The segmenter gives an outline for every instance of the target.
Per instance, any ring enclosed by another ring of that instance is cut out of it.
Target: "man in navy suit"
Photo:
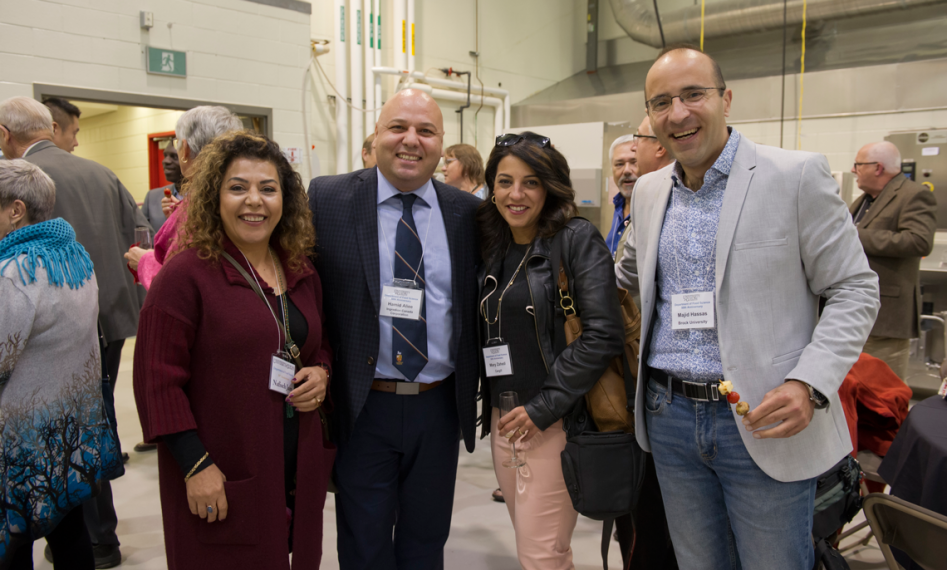
[[[477,298],[476,272],[479,259],[475,217],[479,199],[431,179],[442,153],[443,119],[436,102],[424,92],[408,89],[395,94],[384,106],[375,129],[376,167],[342,175],[315,178],[308,187],[318,245],[315,262],[323,283],[328,335],[336,357],[330,385],[333,404],[333,435],[338,447],[335,469],[339,561],[343,570],[423,570],[444,568],[443,551],[449,532],[460,437],[470,452],[474,449],[479,362],[476,334]]]

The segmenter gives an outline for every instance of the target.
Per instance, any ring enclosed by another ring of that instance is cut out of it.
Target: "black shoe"
[[[505,500],[503,496],[502,492],[498,487],[491,495],[493,501],[498,502],[505,503]]]
[[[143,442],[140,442],[134,446],[134,451],[139,453],[144,452],[152,451],[157,448],[156,444],[152,444]]]
[[[130,458],[128,453],[127,452],[123,452],[121,457],[122,459],[122,463],[125,464],[129,461]]]
[[[47,561],[51,563],[53,563],[53,556],[49,545],[48,543],[45,547],[44,552],[44,556]]]
[[[112,568],[120,565],[122,561],[121,553],[118,545],[99,544],[93,546],[93,550],[95,562],[95,569],[101,569]]]

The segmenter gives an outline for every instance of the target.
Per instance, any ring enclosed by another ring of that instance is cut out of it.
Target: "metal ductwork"
[[[701,8],[699,4],[667,12],[662,12],[660,16],[664,39],[663,43],[653,0],[610,0],[611,7],[618,23],[634,41],[658,48],[677,43],[696,43],[700,36],[700,14]],[[781,28],[784,23],[784,0],[725,0],[706,4],[705,8],[704,39],[749,33]],[[807,21],[831,20],[940,3],[945,0],[812,0],[807,3],[806,15]],[[789,0],[786,9],[786,24],[795,25],[802,22],[803,0]]]

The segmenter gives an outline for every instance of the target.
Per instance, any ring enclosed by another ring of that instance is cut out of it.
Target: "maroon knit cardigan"
[[[141,312],[134,361],[134,390],[145,442],[158,442],[160,493],[169,570],[224,568],[229,570],[288,569],[288,522],[285,503],[283,440],[284,397],[268,389],[270,357],[283,343],[272,315],[236,269],[222,257],[219,263],[201,259],[193,248],[170,258],[154,281]],[[298,453],[293,569],[319,569],[322,552],[323,510],[335,449],[324,438],[318,413],[301,413]],[[209,523],[190,513],[182,473],[160,436],[195,428],[210,456],[226,477],[225,490],[229,508],[227,520]],[[308,259],[302,272],[289,271],[282,250],[274,246],[285,266],[289,296],[308,322],[308,337],[300,353],[304,365],[331,364],[331,353],[324,329],[321,281]],[[249,273],[254,271],[234,245],[226,239],[225,248]],[[265,292],[273,299],[272,288],[257,274]]]

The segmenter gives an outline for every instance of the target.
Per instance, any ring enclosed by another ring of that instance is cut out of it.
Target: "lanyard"
[[[486,278],[491,279],[495,282],[494,290],[481,301],[480,306],[480,312],[488,326],[488,341],[490,337],[490,325],[498,323],[498,338],[502,339],[502,321],[501,314],[502,302],[506,292],[514,282],[525,263],[531,251],[532,245],[530,245],[527,250],[512,277],[500,295],[498,301],[497,316],[490,322],[487,302],[497,290],[498,286],[496,278],[491,275]]]
[[[426,245],[432,223],[433,208],[430,208],[429,216],[424,240],[422,244],[422,254],[418,266],[414,272],[415,278],[411,280],[417,285],[417,280],[424,256],[427,250]],[[384,239],[385,251],[389,259],[391,271],[392,280],[395,280],[395,274],[393,261],[394,255],[389,249],[389,241],[385,229],[380,216],[378,216],[378,221]]]
[[[300,351],[291,337],[289,326],[285,300],[286,296],[286,288],[282,271],[282,267],[277,265],[275,261],[275,256],[271,248],[269,251],[271,259],[281,292],[279,296],[281,307],[281,315],[284,319],[282,328],[272,307],[265,297],[261,297],[273,317],[278,329],[278,347],[276,353],[280,352],[279,345],[280,336],[284,334],[286,339],[285,348],[294,359],[298,357]],[[256,271],[251,273],[259,291],[262,293],[262,288],[256,276]],[[252,265],[241,250],[241,254],[252,269]]]

